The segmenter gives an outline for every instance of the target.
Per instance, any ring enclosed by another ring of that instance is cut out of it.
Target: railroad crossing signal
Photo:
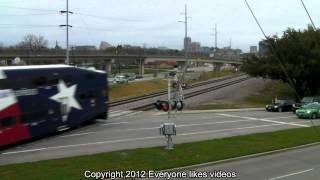
[[[162,111],[167,112],[169,109],[169,105],[168,101],[163,101],[159,100],[155,103],[154,104],[156,108],[156,109],[160,110],[164,110]]]

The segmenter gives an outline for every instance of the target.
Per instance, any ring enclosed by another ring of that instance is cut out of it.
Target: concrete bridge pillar
[[[144,75],[144,69],[145,59],[139,59],[137,60],[139,67],[139,75]]]
[[[213,62],[213,71],[221,71],[221,67],[225,64],[223,63],[219,63],[215,62],[214,64]]]
[[[112,64],[110,60],[106,61],[105,62],[105,70],[107,74],[108,72],[108,76],[110,76],[112,72]]]
[[[240,71],[240,66],[242,65],[238,64],[233,64],[233,66],[236,72]]]
[[[179,69],[183,69],[186,63],[185,61],[177,61],[178,70]]]

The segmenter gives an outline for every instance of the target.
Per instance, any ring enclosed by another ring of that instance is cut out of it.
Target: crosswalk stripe
[[[127,117],[135,115],[140,113],[144,111],[135,111],[125,110],[121,111],[121,110],[119,111],[111,111],[109,112],[109,116],[110,118],[122,116],[126,116]]]

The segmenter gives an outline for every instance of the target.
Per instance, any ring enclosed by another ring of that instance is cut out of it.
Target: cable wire
[[[280,57],[278,57],[276,52],[275,49],[271,43],[270,45],[271,48],[270,48],[272,52],[275,56],[275,58],[278,62],[279,63],[282,70],[289,82],[289,85],[294,89],[295,93],[299,100],[300,102],[301,98],[296,89],[294,86],[293,82],[288,73],[284,65],[281,60],[281,57],[283,56],[279,55]],[[248,0],[244,0],[247,6],[255,20],[260,29],[264,36],[268,41],[272,41],[271,40],[266,34],[254,13],[251,7],[247,1]]]
[[[292,83],[290,86],[292,86],[299,100],[300,102],[301,100],[300,95],[298,94],[296,89],[293,85],[293,83],[292,81],[285,68],[281,61],[282,56],[279,54],[280,57],[278,57],[276,52],[275,50],[275,46],[274,48],[272,43],[271,45],[270,43],[271,51],[275,56],[275,57],[280,65],[281,68],[283,72],[284,72],[288,79],[290,83],[288,84]],[[267,36],[258,20],[255,15],[251,7],[247,1],[248,0],[244,0],[247,6],[255,20],[260,29],[264,36],[267,40],[269,40],[271,39]],[[316,128],[315,124],[312,119],[310,121],[312,125],[311,125],[314,130],[319,137],[320,135],[320,131]]]
[[[303,0],[300,0],[309,18],[311,22],[313,29],[316,30],[316,27],[314,22],[305,4]]]

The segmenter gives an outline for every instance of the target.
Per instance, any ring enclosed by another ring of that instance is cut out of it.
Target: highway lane
[[[1,151],[0,152],[0,164],[8,164],[66,157],[73,156],[118,150],[144,147],[161,146],[165,146],[165,138],[159,135],[159,125],[168,121],[167,116],[161,113],[154,111],[150,112],[135,112],[113,117],[107,120],[99,120],[97,123],[80,128],[57,135],[24,144]],[[177,131],[178,135],[174,138],[174,143],[182,143],[217,138],[233,136],[254,133],[272,131],[291,128],[307,127],[311,125],[309,121],[298,119],[291,113],[271,113],[263,111],[243,111],[239,112],[223,112],[194,114],[186,113],[177,114],[173,120],[177,125]],[[320,125],[320,119],[315,123]]]
[[[319,154],[320,150],[320,145],[315,146],[299,149],[275,154],[242,160],[226,163],[195,169],[196,171],[207,172],[213,172],[217,170],[220,170],[225,172],[229,172],[233,171],[237,173],[237,178],[232,179],[247,180],[290,180],[299,180],[303,179],[308,180],[318,180],[320,176],[320,158]]]

